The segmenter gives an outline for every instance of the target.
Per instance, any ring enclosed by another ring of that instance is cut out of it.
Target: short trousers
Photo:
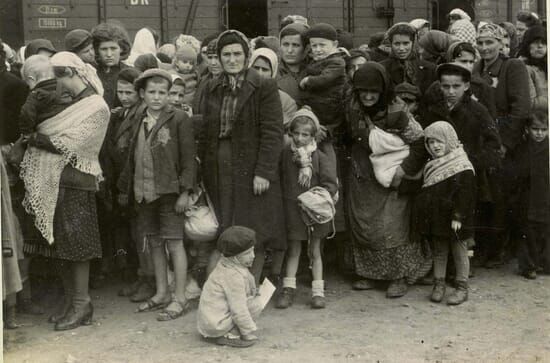
[[[149,241],[151,237],[157,237],[162,240],[183,240],[184,236],[184,220],[185,216],[176,214],[174,207],[179,196],[176,194],[164,194],[154,201],[149,203],[142,203],[138,204],[138,211],[136,220],[137,226],[142,236],[146,236]]]

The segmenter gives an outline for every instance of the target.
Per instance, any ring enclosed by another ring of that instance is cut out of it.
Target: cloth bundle
[[[405,159],[409,156],[410,148],[408,144],[404,142],[402,138],[395,134],[387,132],[376,126],[370,131],[369,138],[369,143],[372,153],[369,157],[371,161],[376,179],[380,184],[386,188],[390,186],[397,169]]]

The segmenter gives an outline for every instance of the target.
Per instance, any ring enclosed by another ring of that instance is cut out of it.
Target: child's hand
[[[177,200],[174,208],[176,213],[179,214],[183,214],[188,206],[189,202],[189,195],[187,191],[182,193],[181,193]]]
[[[253,190],[255,195],[260,195],[269,189],[270,184],[269,180],[266,179],[259,176],[254,176],[253,183]]]
[[[462,224],[461,222],[456,220],[452,220],[451,224],[451,228],[452,228],[454,232],[458,232],[461,228]]]
[[[246,335],[242,335],[241,338],[242,340],[247,341],[251,341],[258,340],[258,337],[252,334],[248,334]]]
[[[304,78],[300,81],[299,86],[301,89],[305,89],[307,82],[309,77],[306,77]]]
[[[312,173],[312,168],[310,167],[304,167],[306,168],[301,168],[299,172],[298,182],[302,187],[310,189],[309,188],[311,183]]]

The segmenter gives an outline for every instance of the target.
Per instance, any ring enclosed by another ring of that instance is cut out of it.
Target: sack
[[[303,213],[302,214],[304,218],[304,223],[308,226],[316,224],[324,224],[333,220],[336,212],[335,208],[334,201],[329,192],[324,187],[314,187],[298,196],[298,201]]]
[[[199,195],[202,194],[206,200],[206,205],[198,205],[196,204],[187,209],[185,213],[186,217],[184,224],[185,235],[190,239],[197,242],[206,242],[214,240],[217,236],[219,225],[210,199],[205,189],[201,185]]]

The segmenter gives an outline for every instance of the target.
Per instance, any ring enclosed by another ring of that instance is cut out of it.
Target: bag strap
[[[213,208],[213,204],[209,196],[209,194],[204,185],[202,181],[200,184],[199,184],[202,189],[206,199],[207,205],[211,211],[214,220],[219,226],[219,222],[217,219],[214,207]]]

